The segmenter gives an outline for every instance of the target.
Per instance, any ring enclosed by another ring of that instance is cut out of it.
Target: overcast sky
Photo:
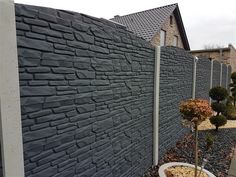
[[[102,17],[108,19],[112,18],[115,15],[124,15],[154,8],[161,6],[170,4],[174,3],[178,3],[183,20],[190,45],[191,49],[202,49],[206,45],[215,45],[226,46],[230,43],[236,47],[236,0],[15,0],[16,3],[28,4],[56,8],[66,10],[71,10],[76,12],[83,13],[97,17]]]

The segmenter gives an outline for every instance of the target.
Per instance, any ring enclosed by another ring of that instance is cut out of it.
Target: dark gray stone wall
[[[77,13],[46,8],[29,6],[16,4],[16,20],[20,79],[21,104],[24,150],[25,173],[27,177],[83,177],[112,177],[142,176],[144,172],[152,165],[153,103],[154,49],[145,41],[137,37],[120,26],[106,20],[100,19]]]
[[[141,176],[152,164],[153,142],[153,126],[154,60],[154,48],[144,40],[137,37],[123,27],[108,21],[77,13],[47,8],[16,4],[16,19],[21,99],[22,122],[24,146],[25,173],[27,177],[76,177],[100,177],[107,176],[122,177]],[[161,47],[160,109],[160,127],[159,131],[160,143],[160,157],[162,157],[166,150],[175,145],[176,141],[189,130],[182,126],[178,106],[180,101],[192,97],[193,58],[189,53],[181,49],[173,47]],[[207,59],[200,59],[197,66],[196,96],[206,98],[209,90],[209,77],[210,64]],[[219,85],[220,64],[214,61],[214,78],[213,85]]]
[[[230,84],[232,82],[231,78],[232,68],[229,64],[228,67],[228,84]],[[228,89],[229,91],[229,87],[228,85]]]
[[[225,87],[227,89],[226,81],[227,79],[227,67],[224,63],[222,66],[222,87]]]
[[[188,131],[188,129],[183,127],[181,123],[181,117],[179,113],[179,109],[178,107],[181,100],[185,100],[191,98],[192,94],[193,65],[193,56],[187,52],[182,49],[177,48],[173,47],[162,47],[161,49],[160,84],[160,105],[159,128],[159,144],[160,142],[159,149],[160,157],[162,157],[166,150],[170,148],[175,145],[176,141]]]
[[[209,100],[209,98],[208,91],[210,90],[210,86],[211,68],[211,61],[209,59],[205,58],[199,58],[197,63],[196,76],[196,98],[203,98]]]
[[[219,86],[220,86],[220,63],[218,61],[214,60],[213,63],[213,78],[212,87]]]

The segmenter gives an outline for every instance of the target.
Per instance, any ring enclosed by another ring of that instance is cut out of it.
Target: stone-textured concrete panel
[[[154,48],[145,41],[135,36],[120,26],[108,21],[76,13],[40,7],[29,6],[16,4],[17,37],[20,78],[21,101],[25,169],[27,177],[68,176],[91,176],[95,177],[106,176],[141,176],[152,164],[152,120],[153,106]]]
[[[196,84],[196,98],[203,98],[209,100],[209,98],[208,91],[210,90],[210,86],[211,62],[209,59],[205,58],[200,58],[200,56],[197,63],[197,67]]]
[[[181,49],[174,47],[162,47],[161,52],[160,89],[160,110],[159,131],[160,135],[159,146],[159,150],[160,156],[163,156],[164,152],[175,144],[177,140],[187,132],[187,129],[181,125],[181,117],[179,113],[179,109],[178,106],[181,100],[185,100],[191,98],[192,94],[193,67],[193,56],[187,52]]]

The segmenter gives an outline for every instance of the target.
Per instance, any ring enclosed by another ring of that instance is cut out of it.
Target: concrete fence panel
[[[205,58],[199,58],[197,64],[197,69],[196,86],[196,98],[203,98],[209,100],[209,98],[208,91],[210,90],[210,86],[211,68],[211,61],[209,59]]]
[[[42,177],[87,176],[98,177],[102,176],[111,177],[134,177],[141,176],[153,163],[153,123],[155,52],[154,47],[144,40],[134,35],[123,26],[104,19],[100,19],[75,12],[26,5],[16,4],[15,7],[20,90],[22,131],[24,151],[24,168],[26,177]],[[155,83],[160,83],[159,100],[154,100],[159,103],[159,130],[157,135],[159,139],[159,157],[162,157],[167,150],[174,146],[177,140],[190,130],[182,126],[178,107],[181,100],[191,99],[193,90],[195,90],[195,97],[208,99],[208,93],[210,88],[211,64],[209,59],[199,58],[196,67],[196,85],[193,89],[193,78],[194,58],[188,51],[174,47],[161,47],[160,60],[160,79]],[[220,72],[220,62],[213,61],[213,86],[220,86],[220,76],[223,86],[226,86],[227,77],[231,72],[231,67],[222,66],[222,76]]]
[[[161,47],[160,82],[160,103],[159,138],[160,136],[159,143],[159,152],[161,157],[166,150],[175,145],[176,141],[188,131],[181,124],[181,119],[178,106],[181,100],[185,100],[191,98],[192,94],[193,65],[193,56],[187,52],[181,49],[173,47]]]
[[[142,175],[146,169],[152,165],[152,129],[154,66],[154,48],[142,39],[127,31],[124,27],[108,21],[73,12],[16,4],[16,21],[20,78],[22,121],[24,144],[25,175],[31,177],[64,176],[91,176],[95,177],[104,176],[132,176],[136,177]]]
[[[219,86],[220,86],[220,76],[221,78],[220,74],[221,75],[220,71],[221,65],[218,61],[214,60],[213,63],[213,83],[212,87]]]
[[[226,84],[227,76],[227,66],[228,65],[224,64],[222,66],[222,87],[226,88],[227,90],[227,84],[226,86],[227,82]]]

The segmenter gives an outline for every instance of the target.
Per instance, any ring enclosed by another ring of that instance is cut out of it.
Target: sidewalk
[[[236,148],[234,151],[234,155],[232,160],[231,162],[230,171],[229,169],[228,177],[236,177]]]

